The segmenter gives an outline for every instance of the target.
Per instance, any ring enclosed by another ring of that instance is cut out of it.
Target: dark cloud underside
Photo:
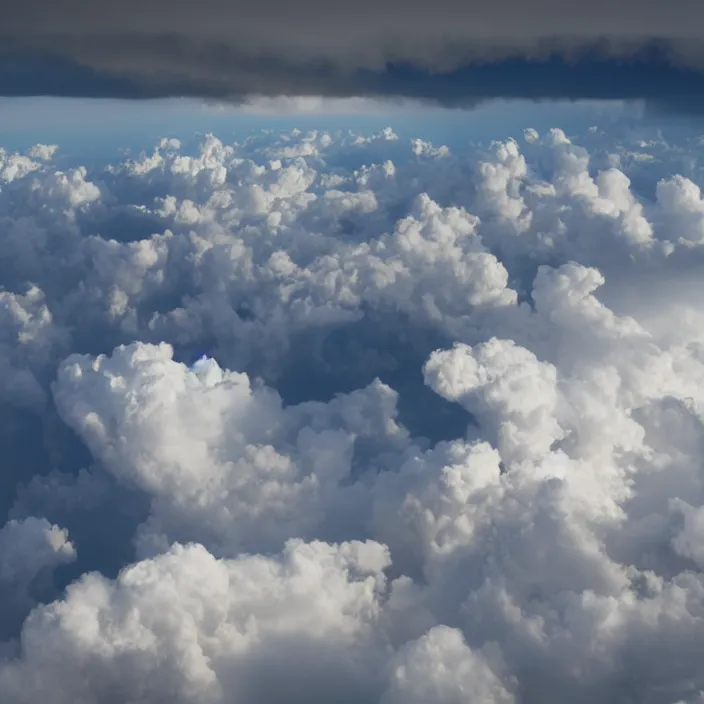
[[[493,97],[646,99],[667,106],[690,109],[699,107],[704,71],[704,4],[686,0],[670,2],[558,2],[554,0],[526,3],[509,0],[487,3],[401,3],[393,0],[349,4],[264,2],[247,4],[214,0],[196,3],[147,1],[118,3],[32,0],[19,4],[0,0],[0,94],[147,98],[184,95],[236,99],[251,94],[357,96],[417,98],[462,105]]]

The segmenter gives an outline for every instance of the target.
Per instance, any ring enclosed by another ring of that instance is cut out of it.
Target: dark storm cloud
[[[420,98],[460,105],[491,97],[544,98],[639,98],[692,107],[699,102],[704,71],[704,5],[691,0],[584,2],[549,0],[527,3],[514,0],[421,3],[392,0],[339,4],[274,0],[257,2],[134,0],[118,3],[91,0],[28,0],[22,3],[0,0],[0,93],[4,95],[63,95],[140,98],[185,95],[235,99],[244,95],[360,95]]]

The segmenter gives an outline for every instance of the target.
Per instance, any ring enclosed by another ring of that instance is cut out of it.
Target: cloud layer
[[[378,134],[270,133],[229,145],[208,134],[196,152],[165,138],[148,154],[100,169],[60,169],[55,148],[38,144],[23,155],[0,151],[0,402],[4,528],[0,528],[0,688],[5,703],[277,704],[285,702],[561,704],[571,702],[700,703],[704,689],[704,467],[704,340],[701,311],[704,210],[699,142],[631,132],[607,134],[596,128],[571,138],[557,128],[461,153],[417,139],[407,144],[388,129]]]
[[[6,95],[72,95],[137,98],[182,95],[239,100],[248,95],[308,95],[418,98],[463,105],[489,98],[587,98],[646,99],[678,108],[700,108],[704,62],[704,10],[691,0],[616,0],[522,2],[515,0],[492,2],[445,0],[433,5],[395,0],[332,5],[314,0],[293,3],[271,0],[254,4],[208,0],[201,3],[129,0],[118,5],[100,0],[30,0],[18,6],[7,0],[0,4],[2,51],[0,55],[0,93]]]

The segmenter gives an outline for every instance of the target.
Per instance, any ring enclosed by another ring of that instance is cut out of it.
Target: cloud
[[[171,360],[173,352],[167,345],[118,347],[109,360],[69,357],[59,371],[54,393],[59,413],[84,440],[94,456],[117,478],[135,484],[153,497],[152,516],[140,534],[140,546],[147,552],[181,538],[196,539],[225,555],[237,555],[241,550],[264,552],[278,548],[286,538],[322,536],[328,531],[351,533],[357,532],[368,497],[362,486],[342,487],[352,476],[356,445],[369,444],[377,453],[398,451],[408,443],[407,434],[396,424],[395,392],[379,383],[327,403],[308,403],[283,409],[280,397],[270,389],[252,387],[247,376],[225,372],[212,360],[199,362],[190,369]],[[347,514],[350,525],[340,528]]]
[[[227,112],[243,114],[274,116],[281,115],[338,115],[342,116],[359,115],[383,115],[400,108],[413,109],[426,109],[426,105],[419,105],[412,101],[392,100],[378,100],[361,97],[335,98],[327,98],[323,96],[287,96],[283,95],[269,96],[259,96],[255,95],[236,105],[226,102],[212,102],[204,106],[205,111]]]
[[[36,702],[285,702],[561,704],[565,702],[697,702],[704,688],[702,672],[704,369],[702,313],[702,168],[698,138],[673,129],[658,134],[630,125],[623,131],[596,129],[569,138],[560,128],[458,152],[421,140],[403,141],[390,128],[369,136],[320,132],[265,133],[231,145],[209,134],[195,150],[175,139],[162,139],[152,151],[103,168],[65,167],[50,147],[0,154],[0,323],[0,446],[3,462],[0,543],[0,688],[8,704]]]
[[[390,687],[382,700],[386,704],[398,702],[423,702],[431,700],[437,702],[492,702],[498,704],[513,704],[515,698],[510,690],[512,683],[505,684],[482,655],[471,651],[464,642],[460,631],[439,626],[432,629],[420,639],[405,647],[398,657]],[[448,668],[454,673],[451,680],[444,675]]]
[[[0,530],[0,593],[2,597],[2,606],[0,610],[0,635],[3,640],[3,646],[7,650],[9,640],[17,633],[27,615],[38,602],[50,600],[57,593],[54,583],[54,575],[57,568],[75,562],[77,558],[75,547],[68,539],[68,531],[50,523],[47,519],[30,516],[21,520],[10,519]]]
[[[646,99],[671,108],[701,110],[702,60],[701,10],[687,0],[667,4],[630,0],[557,3],[547,0],[529,5],[511,0],[494,3],[444,1],[430,10],[420,2],[404,3],[397,1],[330,8],[315,0],[293,4],[270,0],[256,5],[209,0],[201,4],[129,1],[118,13],[106,2],[30,0],[20,8],[5,7],[0,66],[0,92],[4,95],[48,95],[145,98],[180,95],[241,100],[253,95],[298,96],[418,98],[465,106],[490,98],[563,98]]]
[[[460,344],[451,351],[434,352],[424,367],[425,380],[438,394],[452,401],[458,401],[481,422],[497,429],[497,435],[490,439],[509,463],[515,457],[543,456],[561,436],[562,432],[554,417],[554,412],[557,401],[555,367],[541,362],[528,350],[518,347],[511,341],[492,339],[475,349]]]
[[[18,581],[29,583],[43,567],[51,567],[74,560],[76,556],[73,545],[67,540],[67,532],[49,524],[46,519],[28,518],[20,522],[13,520],[7,523],[0,531],[0,579],[4,582]]]
[[[274,702],[291,696],[289,677],[295,678],[314,697],[336,696],[343,681],[347,690],[342,700],[366,695],[368,671],[374,669],[374,625],[379,617],[379,594],[385,584],[382,571],[389,559],[383,546],[373,543],[345,543],[338,546],[290,541],[279,557],[243,556],[231,561],[218,561],[202,547],[174,545],[168,553],[126,569],[114,583],[90,574],[70,587],[65,600],[36,610],[27,622],[22,635],[23,662],[3,668],[0,679],[9,702],[27,702],[50,696],[57,702],[88,702],[115,699],[154,702],[170,697],[181,702],[259,701],[263,696]],[[284,660],[287,673],[278,671]]]

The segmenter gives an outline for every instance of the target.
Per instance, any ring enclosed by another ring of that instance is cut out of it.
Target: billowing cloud
[[[528,4],[514,0],[495,2],[444,0],[431,7],[419,1],[386,0],[334,6],[314,0],[292,3],[273,0],[257,3],[206,0],[200,3],[128,0],[117,6],[94,0],[29,0],[18,7],[7,0],[0,7],[2,52],[0,60],[0,93],[7,95],[47,94],[145,98],[182,95],[239,100],[254,94],[269,96],[393,97],[428,99],[463,105],[489,98],[617,98],[648,99],[674,107],[700,109],[704,54],[703,10],[691,0],[673,0],[667,4],[653,0],[540,1]]]
[[[62,167],[51,145],[37,145],[21,155],[0,151],[0,439],[3,463],[0,532],[0,687],[4,702],[274,704],[297,702],[538,704],[700,701],[704,687],[704,465],[704,321],[702,316],[704,177],[697,141],[629,131],[607,134],[596,128],[570,139],[560,128],[540,134],[528,127],[521,142],[508,140],[459,153],[421,140],[402,141],[390,128],[371,136],[317,132],[267,133],[230,145],[209,134],[195,152],[169,138],[147,153],[104,168]]]

